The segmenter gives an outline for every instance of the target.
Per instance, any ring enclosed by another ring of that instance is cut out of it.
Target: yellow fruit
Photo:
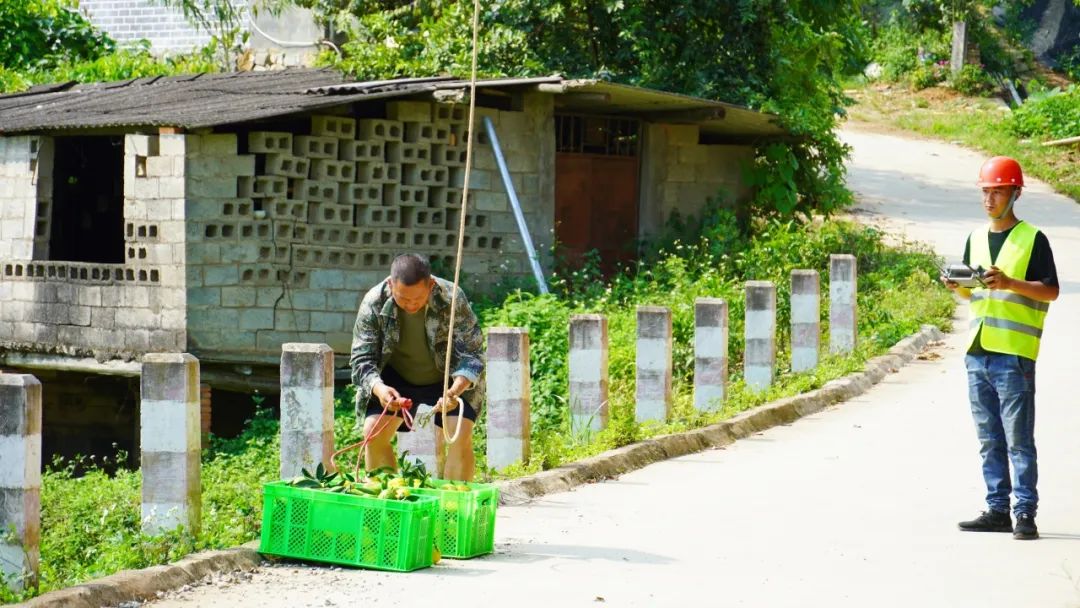
[[[407,480],[401,477],[397,477],[389,480],[386,487],[393,488],[401,488],[407,486]]]
[[[442,554],[438,547],[433,547],[433,552],[432,563],[434,564],[440,562]]]

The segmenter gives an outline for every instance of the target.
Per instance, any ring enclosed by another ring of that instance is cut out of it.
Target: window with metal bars
[[[633,157],[637,156],[640,130],[640,123],[636,120],[610,117],[560,114],[555,116],[556,138],[557,152]]]

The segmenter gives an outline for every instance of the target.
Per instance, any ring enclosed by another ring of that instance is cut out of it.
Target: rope
[[[478,37],[480,4],[479,0],[474,0],[474,7],[472,25],[472,45],[469,114],[468,124],[469,126],[466,150],[466,158],[459,228],[451,304],[447,346],[444,367],[444,396],[450,387],[450,370],[456,311],[456,306],[463,252],[468,196],[469,192],[475,131],[475,115],[478,51]],[[456,427],[452,436],[447,431],[445,404],[444,404],[442,432],[446,444],[453,444],[459,437],[464,416],[462,412],[458,412]],[[464,406],[459,398],[459,410]]]
[[[330,458],[330,463],[333,468],[336,469],[335,459],[340,455],[348,451],[355,449],[359,449],[356,462],[354,469],[354,478],[359,479],[364,463],[364,449],[374,436],[378,435],[390,425],[391,421],[389,420],[380,427],[379,424],[388,412],[388,406],[384,406],[382,411],[372,426],[372,430],[359,442],[350,445],[340,449],[333,453]],[[401,406],[403,424],[411,431],[417,426],[416,421],[409,410],[412,402],[408,402]]]

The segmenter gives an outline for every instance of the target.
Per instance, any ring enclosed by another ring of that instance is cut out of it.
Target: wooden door
[[[556,157],[556,237],[570,263],[580,263],[586,252],[595,249],[600,253],[602,269],[608,274],[620,263],[634,260],[638,231],[638,160],[636,156],[614,156],[559,152]]]

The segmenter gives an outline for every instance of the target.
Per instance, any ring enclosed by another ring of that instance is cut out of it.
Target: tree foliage
[[[759,204],[782,214],[813,210],[829,211],[847,203],[849,194],[842,186],[845,148],[832,132],[847,103],[836,76],[864,55],[860,7],[863,0],[740,0],[732,3],[709,0],[482,0],[480,70],[483,75],[537,75],[560,73],[570,77],[593,77],[731,102],[779,114],[796,142],[762,145],[750,179],[760,186]],[[465,0],[291,0],[315,11],[323,21],[348,34],[344,58],[330,61],[356,77],[367,79],[444,74],[467,75],[470,58],[472,1]]]
[[[12,70],[46,69],[63,62],[96,59],[115,49],[115,44],[108,37],[94,29],[87,19],[76,10],[76,3],[68,0],[2,0],[0,6],[0,67]]]

